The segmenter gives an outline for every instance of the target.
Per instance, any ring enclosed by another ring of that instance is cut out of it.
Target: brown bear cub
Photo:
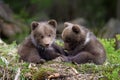
[[[64,54],[64,50],[60,47],[58,46],[54,43],[56,35],[56,30],[57,22],[55,20],[51,20],[47,22],[32,22],[31,29],[31,33],[23,42],[18,49],[18,54],[20,55],[20,59],[21,59],[28,62],[37,63],[42,63],[49,60],[55,59],[55,58],[60,56],[60,54]]]
[[[64,42],[64,46],[67,51],[67,54],[66,55],[68,59],[68,61],[74,62],[79,64],[83,63],[87,63],[92,62],[96,64],[103,64],[105,62],[106,58],[106,53],[104,48],[103,47],[103,46],[98,40],[95,36],[94,34],[84,27],[83,27],[79,25],[66,22],[65,21],[64,26],[65,26],[67,27],[63,30],[62,34],[62,38]]]

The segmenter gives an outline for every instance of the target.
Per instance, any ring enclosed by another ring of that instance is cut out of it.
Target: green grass
[[[52,72],[54,72],[54,68],[50,68],[46,69],[47,68],[41,68],[41,64],[34,65],[30,66],[32,64],[24,62],[19,62],[19,57],[17,53],[17,49],[16,49],[18,45],[17,46],[16,42],[14,42],[9,45],[5,44],[0,44],[0,79],[7,78],[8,75],[10,77],[8,78],[12,80],[14,79],[17,72],[20,67],[21,74],[20,72],[20,80],[28,80],[28,78],[33,78],[33,80],[37,79],[39,77],[49,71]],[[102,65],[96,65],[92,63],[83,64],[77,65],[69,63],[66,63],[62,62],[61,64],[65,65],[66,66],[74,67],[79,73],[84,74],[88,73],[93,74],[98,74],[99,76],[99,80],[119,80],[120,76],[120,50],[115,50],[115,46],[114,42],[115,44],[115,39],[99,39],[101,43],[102,43],[105,48],[107,54],[107,58],[106,62]],[[57,44],[61,46],[63,46],[63,44],[60,40],[56,41]],[[53,64],[53,62],[48,62],[48,64]]]

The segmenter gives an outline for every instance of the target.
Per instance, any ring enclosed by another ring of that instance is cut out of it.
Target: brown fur
[[[106,54],[104,49],[102,45],[97,39],[92,32],[91,32],[87,29],[79,25],[66,22],[65,24],[66,28],[63,30],[62,34],[62,38],[64,41],[64,46],[67,51],[68,51],[67,55],[68,61],[70,61],[75,62],[80,64],[81,63],[94,62],[92,63],[99,64],[103,64],[105,62],[106,58]]]
[[[47,22],[32,22],[31,28],[31,32],[30,36],[27,37],[23,42],[18,49],[18,54],[19,54],[21,59],[28,62],[38,63],[42,63],[46,61],[47,60],[51,60],[59,56],[60,56],[60,52],[62,55],[63,51],[62,48],[58,46],[55,44],[54,43],[55,38],[56,34],[56,28],[57,24],[55,20],[51,20]]]

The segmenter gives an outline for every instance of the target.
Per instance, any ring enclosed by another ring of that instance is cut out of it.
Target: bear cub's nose
[[[50,46],[48,45],[50,44],[45,44],[46,47]]]

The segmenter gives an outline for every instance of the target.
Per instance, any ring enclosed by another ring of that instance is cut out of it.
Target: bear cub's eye
[[[48,36],[51,37],[50,33]]]
[[[44,38],[44,36],[41,36],[41,38]]]

